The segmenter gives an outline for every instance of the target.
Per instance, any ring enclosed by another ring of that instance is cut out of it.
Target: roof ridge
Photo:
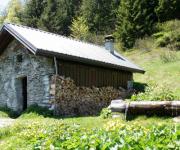
[[[31,27],[19,24],[11,23],[5,23],[8,24],[13,25],[25,28],[37,31],[49,34],[60,37],[70,40],[78,42],[85,44],[91,45],[97,47],[95,46],[105,49],[103,46],[88,42],[79,40],[71,37],[69,37],[62,35],[54,33],[47,31],[41,30],[43,29],[35,28]]]

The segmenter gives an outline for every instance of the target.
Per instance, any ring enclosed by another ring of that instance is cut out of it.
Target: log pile
[[[138,101],[128,102],[120,100],[113,100],[110,105],[109,107],[112,111],[113,112],[127,112],[128,114],[139,115],[160,115],[165,116],[163,115],[175,116],[179,116],[180,114],[180,101]]]
[[[107,107],[110,103],[112,99],[121,98],[125,96],[126,95],[126,91],[121,88],[121,90],[115,89],[112,87],[104,87],[100,88],[94,87],[77,87],[73,80],[69,78],[65,78],[61,76],[52,76],[51,92],[52,96],[54,93],[54,101],[53,101],[56,105],[56,114],[61,115],[67,115],[71,116],[78,115],[94,115],[98,114],[101,110],[102,108]]]

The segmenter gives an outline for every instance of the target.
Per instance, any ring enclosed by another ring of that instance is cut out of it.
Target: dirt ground
[[[3,127],[5,127],[11,125],[14,121],[14,119],[11,119],[7,118],[9,119],[5,118],[0,118],[0,128]]]

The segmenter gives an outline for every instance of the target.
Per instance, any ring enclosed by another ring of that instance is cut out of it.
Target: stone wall
[[[51,94],[54,95],[54,100],[52,101],[55,105],[55,111],[57,115],[73,116],[76,115],[95,115],[99,114],[102,109],[103,108],[109,106],[110,103],[112,99],[121,98],[126,96],[126,91],[121,88],[122,89],[115,89],[112,87],[104,87],[100,88],[92,87],[77,87],[72,79],[68,78],[65,78],[61,76],[54,76],[52,77],[51,90]]]
[[[22,87],[19,81],[23,77],[27,77],[27,102],[28,106],[29,106],[36,103],[42,106],[47,106],[49,103],[50,96],[49,92],[50,82],[50,76],[54,74],[54,72],[53,59],[49,59],[45,57],[40,56],[36,56],[33,54],[18,42],[19,41],[14,40],[14,41],[9,44],[9,45],[0,56],[0,106],[7,106],[17,111],[21,111],[22,109],[22,102],[20,97],[20,93],[22,93]]]

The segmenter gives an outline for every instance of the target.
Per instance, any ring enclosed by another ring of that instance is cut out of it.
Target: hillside
[[[150,51],[140,50],[133,50],[129,52],[125,52],[124,55],[137,64],[145,69],[146,73],[144,74],[136,74],[134,75],[134,79],[136,82],[147,83],[147,84],[151,82],[152,81],[158,84],[159,85],[166,86],[171,90],[173,91],[176,96],[180,97],[180,66],[180,51],[170,51],[166,49],[162,49],[158,48],[159,49],[154,49]]]

